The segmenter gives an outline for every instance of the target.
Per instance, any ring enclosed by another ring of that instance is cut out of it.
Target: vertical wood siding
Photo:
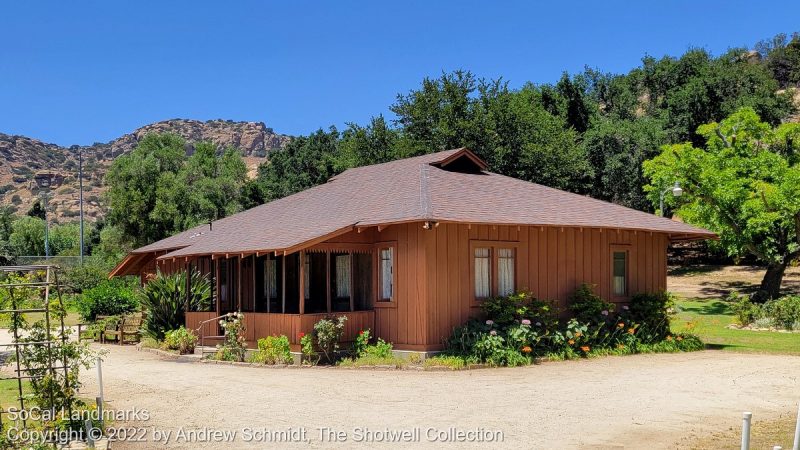
[[[422,242],[427,246],[424,264],[401,260],[400,269],[406,272],[424,272],[427,282],[427,297],[415,299],[423,305],[410,308],[429,312],[424,317],[426,336],[422,341],[396,340],[398,347],[422,345],[430,349],[441,348],[454,327],[464,323],[468,318],[479,314],[478,303],[472,299],[470,240],[518,242],[516,261],[516,290],[528,290],[538,298],[555,301],[562,310],[566,309],[568,299],[582,283],[594,284],[597,293],[607,300],[620,302],[625,299],[613,299],[611,291],[612,248],[628,250],[628,288],[630,293],[652,292],[666,289],[666,253],[668,242],[666,235],[657,233],[566,227],[543,227],[442,224],[429,231],[422,230],[419,224],[404,225],[424,232],[423,240],[408,239],[409,246]],[[378,336],[393,323],[378,320]],[[417,316],[407,316],[409,323],[417,320]],[[407,309],[398,304],[400,314]],[[394,226],[380,233],[388,233]],[[408,299],[401,295],[401,301]]]
[[[516,289],[531,291],[536,297],[557,302],[561,309],[566,309],[567,300],[581,283],[593,284],[597,293],[607,300],[625,301],[611,298],[612,252],[617,248],[628,251],[628,287],[630,294],[666,290],[666,255],[668,240],[666,234],[592,228],[448,224],[442,223],[430,230],[424,230],[421,223],[391,225],[379,232],[375,227],[359,232],[355,231],[333,238],[329,243],[392,243],[396,245],[395,266],[396,275],[395,298],[390,304],[378,304],[373,311],[347,313],[346,340],[352,340],[361,329],[371,328],[375,335],[393,343],[396,349],[421,350],[441,349],[454,328],[481,312],[472,294],[470,240],[515,242]],[[306,315],[246,313],[247,341],[273,334],[286,334],[293,345],[299,342],[297,336],[299,332],[311,332],[314,323],[324,315]],[[183,263],[166,261],[158,263],[162,271],[180,270]],[[214,313],[190,313],[187,317],[187,326],[202,314]],[[248,284],[243,293],[247,305],[252,285]]]

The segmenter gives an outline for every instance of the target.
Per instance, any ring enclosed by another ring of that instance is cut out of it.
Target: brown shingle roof
[[[456,149],[386,163],[350,169],[319,186],[248,210],[214,222],[212,226],[202,225],[138,249],[134,253],[172,250],[165,257],[228,253],[294,250],[309,242],[361,226],[428,220],[446,222],[555,226],[596,227],[652,231],[667,233],[671,239],[715,238],[714,234],[706,230],[614,204],[484,171],[484,164],[467,149]],[[459,170],[448,170],[457,165]]]

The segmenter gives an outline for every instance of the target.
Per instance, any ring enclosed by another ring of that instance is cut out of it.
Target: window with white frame
[[[613,295],[623,297],[627,295],[627,251],[613,251],[613,277],[612,279]]]
[[[480,300],[495,296],[506,296],[514,293],[516,289],[516,245],[507,243],[480,242],[471,247],[473,259],[472,263],[474,290],[474,299]]]
[[[497,251],[498,293],[499,296],[506,296],[514,293],[515,287],[515,260],[514,249],[508,248],[499,248]]]
[[[380,289],[379,301],[384,302],[393,301],[393,246],[379,249]]]
[[[488,298],[491,294],[491,280],[490,276],[491,270],[491,248],[475,248],[474,253],[475,298],[480,299]]]

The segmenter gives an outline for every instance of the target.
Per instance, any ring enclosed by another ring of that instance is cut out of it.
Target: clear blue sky
[[[703,47],[717,54],[732,46],[747,46],[780,32],[800,31],[800,1],[590,1],[583,2],[485,1],[281,1],[66,1],[6,2],[2,9],[2,38],[0,42],[0,132],[25,135],[64,145],[107,141],[147,123],[174,118],[262,121],[281,133],[302,134],[333,124],[364,123],[373,115],[385,113],[397,94],[417,87],[423,78],[462,67],[488,79],[501,76],[517,87],[526,81],[555,82],[563,71],[578,72],[586,65],[608,72],[624,72],[637,65],[643,55],[678,55],[690,47]]]

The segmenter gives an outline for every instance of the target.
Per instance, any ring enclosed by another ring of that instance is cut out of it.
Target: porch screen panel
[[[393,247],[380,249],[381,285],[381,295],[380,297],[381,301],[391,301],[393,294]]]
[[[373,297],[374,293],[373,288],[373,261],[374,253],[355,253],[352,255],[353,261],[353,290],[354,310],[358,311],[369,310],[373,309]]]
[[[332,262],[331,267],[332,272],[331,276],[332,310],[336,312],[350,311],[350,298],[351,258],[349,254],[333,253],[331,255]]]
[[[491,257],[489,248],[476,248],[474,251],[474,268],[475,272],[474,276],[475,282],[475,297],[479,299],[490,297],[490,283]]]
[[[514,285],[515,269],[515,257],[513,249],[501,248],[497,250],[498,266],[498,296],[505,296],[513,293],[515,289]]]

